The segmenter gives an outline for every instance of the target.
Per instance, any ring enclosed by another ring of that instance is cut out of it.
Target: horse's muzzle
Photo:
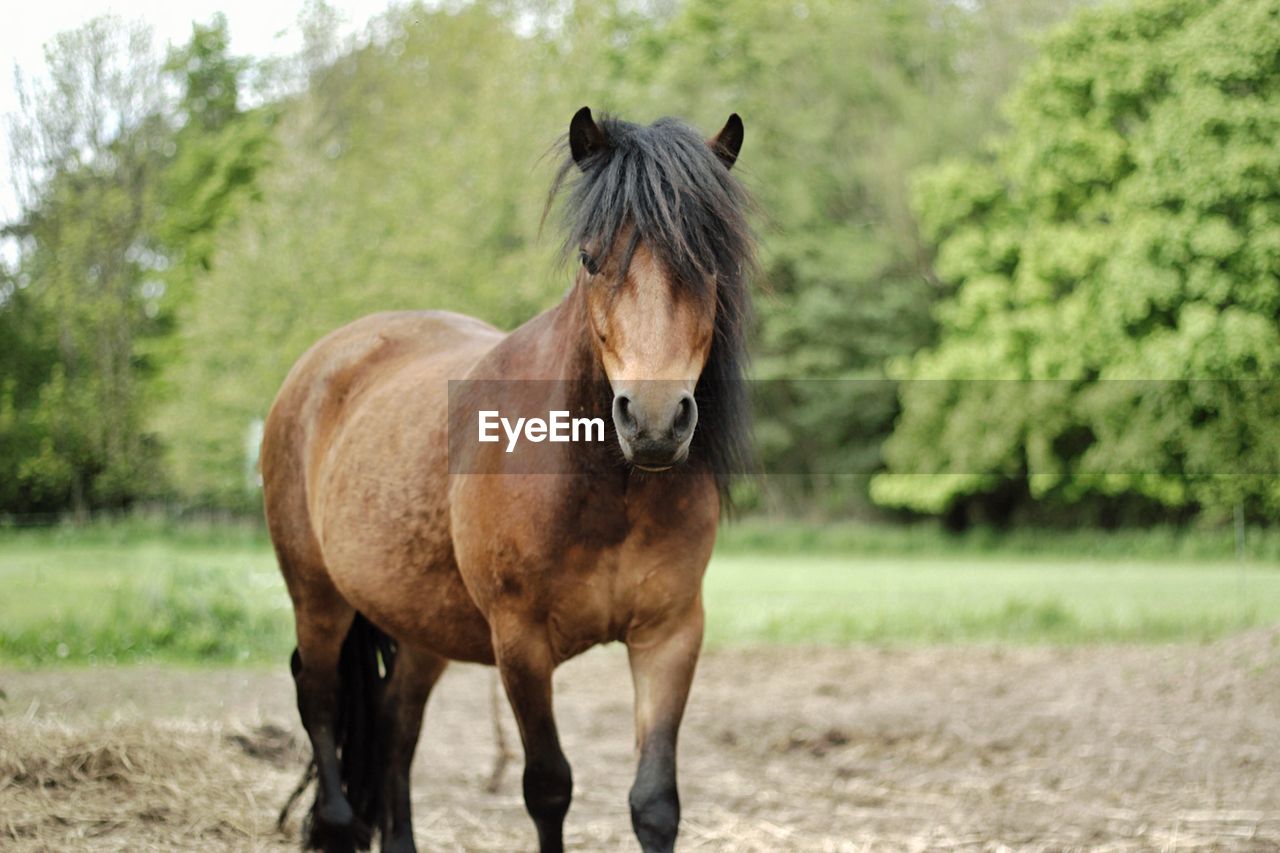
[[[690,444],[698,419],[697,406],[692,394],[682,388],[673,394],[671,390],[657,387],[631,389],[614,395],[612,415],[620,446],[626,459],[635,467],[649,471],[660,471],[681,463],[687,458]]]

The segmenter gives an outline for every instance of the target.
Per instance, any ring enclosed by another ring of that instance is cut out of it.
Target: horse
[[[565,263],[577,252],[577,274],[561,302],[507,334],[477,319],[442,311],[388,312],[362,318],[322,338],[292,367],[266,419],[260,460],[267,525],[295,613],[297,645],[291,660],[298,710],[312,748],[316,796],[303,824],[303,849],[366,850],[379,835],[382,851],[414,851],[408,776],[429,694],[450,660],[495,665],[516,720],[524,753],[523,796],[543,853],[560,852],[572,791],[572,771],[561,748],[552,703],[552,670],[597,643],[625,643],[633,681],[637,764],[628,802],[634,831],[644,852],[673,850],[680,816],[676,769],[677,736],[701,647],[704,619],[701,587],[732,477],[749,452],[747,405],[743,385],[754,251],[747,193],[731,170],[743,142],[743,124],[737,113],[709,140],[675,118],[643,126],[581,108],[571,119],[543,215],[563,204]],[[610,419],[614,430],[605,442],[539,445],[557,467],[529,472],[510,470],[501,444],[473,444],[464,465],[450,457],[450,381],[501,382],[508,404],[548,386],[559,409]]]

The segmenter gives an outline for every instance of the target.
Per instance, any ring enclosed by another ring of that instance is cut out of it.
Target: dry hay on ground
[[[683,850],[1280,850],[1280,631],[1273,628],[1202,646],[1077,648],[771,649],[712,652],[703,661],[682,740]],[[24,850],[292,849],[296,842],[296,819],[278,833],[273,821],[306,761],[287,672],[254,670],[132,669],[1,673],[0,760],[0,848]],[[430,707],[415,776],[415,824],[422,849],[532,850],[534,837],[520,801],[515,767],[494,795],[485,790],[494,755],[490,721],[490,672],[460,666],[446,675]],[[625,801],[632,771],[630,698],[625,657],[614,648],[567,664],[557,682],[557,706],[577,788],[566,831],[571,850],[634,850]]]
[[[228,734],[220,723],[135,720],[86,725],[39,719],[0,720],[0,837],[25,847],[50,849],[189,849],[206,845],[235,849],[249,848],[272,835],[270,815],[302,754],[289,732],[275,730],[290,742],[288,759],[263,762],[267,752],[255,746],[255,759],[238,744],[260,744],[272,731]]]

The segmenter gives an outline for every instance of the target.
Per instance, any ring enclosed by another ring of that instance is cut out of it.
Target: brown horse
[[[565,250],[579,252],[581,268],[563,301],[507,335],[476,319],[443,312],[385,313],[354,322],[316,343],[292,369],[267,419],[261,458],[268,526],[295,610],[297,645],[292,661],[300,716],[312,743],[318,791],[304,830],[304,846],[329,850],[364,849],[379,831],[383,850],[413,850],[408,776],[428,695],[449,660],[497,664],[526,752],[523,793],[543,851],[559,851],[573,784],[552,711],[552,671],[559,663],[598,643],[626,643],[634,682],[638,768],[629,799],[633,825],[644,851],[672,850],[677,832],[676,738],[704,632],[701,582],[714,543],[724,489],[747,444],[742,374],[752,250],[743,190],[730,172],[743,140],[742,123],[735,114],[710,141],[670,118],[645,127],[607,118],[597,123],[585,106],[571,121],[565,157],[547,202],[567,186]],[[536,393],[551,407],[612,420],[614,431],[604,442],[540,445],[556,469],[513,474],[502,444],[470,444],[451,458],[449,380],[501,380],[500,405],[525,406]]]

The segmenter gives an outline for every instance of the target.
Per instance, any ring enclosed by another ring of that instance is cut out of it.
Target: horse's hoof
[[[358,850],[368,850],[371,842],[371,833],[368,827],[356,819],[350,804],[344,799],[315,807],[304,830],[304,849],[322,851],[326,853],[353,853]]]
[[[303,849],[307,851],[322,851],[322,853],[354,853],[358,848],[351,826],[339,827],[327,824],[319,820],[313,820],[306,828]]]
[[[317,809],[316,816],[320,822],[338,829],[344,828],[350,830],[355,821],[355,815],[349,802],[344,798],[321,804]]]
[[[389,838],[384,837],[381,849],[382,853],[417,853],[416,845],[412,836],[409,832],[401,835]]]

